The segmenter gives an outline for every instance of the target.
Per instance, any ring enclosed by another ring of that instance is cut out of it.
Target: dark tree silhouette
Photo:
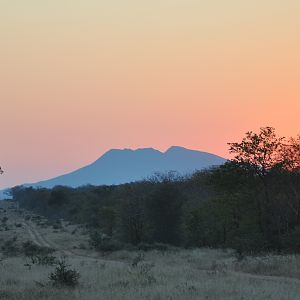
[[[277,199],[284,188],[278,187],[284,182],[289,188],[285,196],[287,199],[292,198],[295,204],[291,204],[289,199],[285,201],[295,210],[299,224],[300,224],[300,199],[298,190],[299,182],[300,152],[300,137],[287,139],[283,137],[278,137],[275,132],[275,129],[271,127],[261,127],[259,133],[255,133],[251,131],[246,133],[246,135],[240,143],[229,143],[229,150],[234,156],[233,162],[239,166],[254,173],[256,177],[260,179],[263,197],[259,197],[260,205],[260,214],[261,224],[266,240],[272,240],[274,235],[278,235],[275,228],[279,228],[284,218],[282,214],[284,210],[279,202],[283,200],[283,196]],[[280,190],[274,193],[275,186]],[[293,197],[289,195],[293,193]]]
[[[278,137],[275,132],[275,129],[271,127],[262,127],[258,134],[251,131],[246,133],[246,135],[240,143],[228,143],[230,147],[229,148],[230,153],[234,154],[234,161],[241,165],[243,165],[252,168],[256,173],[256,174],[262,178],[264,178],[271,169],[278,164],[282,163],[282,153],[284,145],[283,143],[284,137]]]
[[[273,127],[264,127],[258,132],[248,132],[241,141],[229,144],[233,159],[220,166],[197,172],[190,177],[178,177],[172,173],[160,174],[146,180],[113,186],[88,186],[76,188],[57,187],[53,189],[20,187],[11,188],[11,194],[23,209],[30,210],[37,214],[53,219],[63,218],[75,224],[82,224],[98,235],[91,235],[91,244],[99,251],[114,251],[122,248],[128,249],[130,243],[139,249],[161,249],[167,247],[159,243],[181,246],[221,247],[236,249],[239,254],[248,253],[259,253],[270,250],[285,251],[292,253],[300,253],[300,137],[284,138],[276,135]]]

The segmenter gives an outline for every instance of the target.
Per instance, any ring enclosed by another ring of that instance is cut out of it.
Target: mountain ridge
[[[163,152],[153,148],[145,148],[131,149],[127,148],[121,149],[110,149],[92,163],[65,174],[52,178],[33,183],[23,184],[26,186],[51,188],[57,185],[64,185],[72,187],[77,187],[85,185],[114,185],[141,180],[149,177],[157,172],[175,171],[182,175],[189,174],[197,170],[202,170],[213,166],[217,166],[226,162],[226,159],[211,153],[195,150],[188,149],[180,146],[172,146]]]

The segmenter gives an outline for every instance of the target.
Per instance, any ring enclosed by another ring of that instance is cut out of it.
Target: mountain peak
[[[161,153],[160,151],[156,149],[151,147],[146,147],[148,148],[139,148],[133,151],[140,152],[146,152],[144,153],[149,152],[157,152]]]
[[[104,153],[99,159],[100,159],[107,156],[114,155],[122,154],[126,154],[131,153],[129,154],[140,153],[161,153],[160,151],[150,147],[146,148],[142,148],[132,149],[128,148],[118,149],[111,149]]]
[[[180,151],[182,152],[186,151],[190,151],[189,149],[179,146],[171,146],[171,147],[167,149],[165,153],[176,152]]]
[[[120,184],[142,180],[149,177],[158,172],[163,173],[170,171],[175,171],[183,175],[190,174],[197,170],[202,170],[214,166],[224,164],[226,160],[213,154],[188,149],[178,146],[172,146],[164,152],[152,148],[139,148],[134,150],[126,148],[124,149],[112,149],[108,151],[93,163],[89,165],[69,173],[49,180],[27,185],[26,186],[51,188],[58,185],[62,185],[74,187],[85,185],[111,185]]]

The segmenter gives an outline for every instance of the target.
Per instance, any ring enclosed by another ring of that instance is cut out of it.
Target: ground
[[[293,255],[279,256],[274,255],[238,258],[233,250],[197,249],[171,249],[167,251],[151,251],[147,252],[127,251],[120,251],[108,254],[98,253],[91,249],[88,244],[88,235],[84,227],[69,224],[63,221],[57,224],[53,224],[44,218],[40,218],[26,212],[17,210],[2,202],[0,212],[1,229],[0,234],[0,247],[4,245],[7,240],[14,240],[15,246],[20,248],[23,242],[31,241],[37,245],[54,248],[56,258],[65,257],[69,265],[80,273],[79,285],[75,288],[60,288],[52,286],[49,281],[49,274],[54,270],[55,266],[32,265],[30,258],[21,254],[9,255],[2,249],[0,265],[0,299],[32,300],[37,299],[82,299],[86,300],[97,299],[123,300],[160,299],[188,300],[199,299],[245,300],[249,299],[262,300],[295,300],[300,299],[300,256]],[[2,222],[4,217],[8,217],[7,221]]]

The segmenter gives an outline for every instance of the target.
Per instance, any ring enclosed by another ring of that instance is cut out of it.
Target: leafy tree
[[[145,216],[145,209],[142,197],[137,195],[136,192],[129,197],[124,198],[120,206],[119,214],[120,216],[120,230],[122,238],[125,242],[128,242],[136,245],[142,242],[146,239],[147,233],[147,226]]]
[[[300,225],[300,183],[299,179],[300,161],[300,137],[287,139],[283,137],[278,137],[275,132],[275,129],[271,127],[262,127],[259,133],[247,132],[246,135],[240,143],[229,143],[230,151],[234,156],[233,162],[237,163],[237,165],[253,174],[253,176],[259,179],[255,187],[261,187],[261,194],[256,197],[260,200],[258,210],[260,222],[265,239],[277,247],[281,247],[280,238],[292,228],[294,223],[292,215],[296,216],[298,225]]]
[[[259,133],[248,132],[241,142],[228,144],[234,159],[218,167],[195,173],[190,177],[181,177],[173,172],[157,174],[147,180],[115,186],[87,186],[74,189],[63,187],[57,187],[51,190],[17,187],[12,189],[13,198],[20,203],[20,207],[51,218],[61,218],[82,224],[97,234],[91,236],[91,241],[99,250],[112,251],[130,243],[142,248],[156,247],[156,243],[193,246],[228,247],[236,249],[239,253],[257,251],[276,250],[300,251],[299,237],[300,231],[300,137],[287,139],[277,136],[273,127],[263,127]]]
[[[298,135],[297,138],[291,138],[284,144],[282,156],[283,164],[284,167],[288,170],[299,172],[300,170],[300,135]]]
[[[101,208],[100,208],[98,212],[99,220],[99,224],[103,232],[109,236],[113,236],[114,231],[116,224],[116,211],[113,207],[105,206]]]
[[[63,187],[55,187],[57,188],[53,189],[48,200],[49,207],[50,206],[61,206],[67,203],[68,201],[68,197],[66,192]]]
[[[260,216],[260,220],[264,234],[267,239],[273,239],[271,203],[270,186],[267,175],[277,166],[283,163],[282,155],[284,147],[283,142],[284,138],[277,136],[273,127],[262,127],[258,134],[251,131],[247,132],[245,136],[240,143],[229,143],[230,148],[229,149],[230,153],[234,154],[233,162],[235,162],[240,166],[254,173],[260,179],[262,186],[263,197],[260,197],[260,208],[259,212]]]
[[[167,243],[177,245],[179,245],[181,241],[182,207],[183,201],[183,196],[181,192],[175,187],[175,185],[169,182],[159,184],[159,185],[156,191],[148,198],[147,203],[147,213],[152,229],[152,237],[155,242]]]
[[[229,143],[229,152],[235,155],[233,161],[245,167],[252,168],[256,173],[256,174],[262,178],[274,167],[278,164],[282,163],[282,159],[283,143],[284,138],[277,136],[274,128],[270,127],[262,127],[258,134],[251,131],[247,132],[245,136],[240,143],[237,142],[233,143]]]

